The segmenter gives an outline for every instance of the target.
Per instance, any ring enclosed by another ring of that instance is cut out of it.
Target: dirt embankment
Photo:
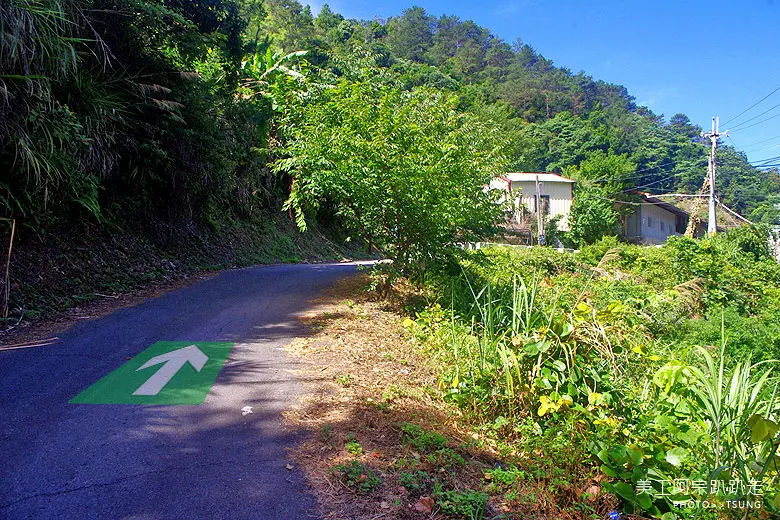
[[[10,345],[52,337],[78,320],[94,318],[208,277],[219,270],[256,264],[329,261],[363,256],[360,250],[349,250],[343,241],[317,229],[301,234],[288,219],[281,217],[272,223],[238,223],[232,227],[206,232],[170,227],[152,232],[148,229],[113,229],[85,226],[81,229],[59,228],[42,235],[17,229],[10,266],[9,317],[0,319],[0,345]],[[8,234],[2,229],[0,239],[7,244]]]

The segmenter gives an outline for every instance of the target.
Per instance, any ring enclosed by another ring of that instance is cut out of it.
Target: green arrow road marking
[[[73,398],[70,403],[83,404],[144,404],[197,405],[203,403],[225,361],[232,350],[234,344],[221,342],[157,342],[120,367],[103,378]]]

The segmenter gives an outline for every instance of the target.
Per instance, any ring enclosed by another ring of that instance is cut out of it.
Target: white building
[[[639,193],[642,201],[630,207],[635,210],[625,217],[622,223],[621,235],[628,241],[643,244],[660,244],[664,242],[671,236],[681,236],[685,233],[690,215],[686,211],[646,193]],[[695,232],[695,236],[702,236],[703,228],[701,222]]]
[[[505,190],[514,202],[517,209],[516,218],[519,224],[526,215],[537,215],[537,195],[541,199],[543,216],[547,219],[560,216],[558,227],[561,231],[568,231],[569,227],[568,218],[570,213],[573,196],[573,188],[575,181],[554,173],[539,173],[513,172],[504,174],[491,183],[491,188]],[[537,194],[537,179],[538,179],[539,193]]]
[[[779,263],[780,261],[780,227],[777,227],[770,230],[769,236],[769,240],[770,250]]]

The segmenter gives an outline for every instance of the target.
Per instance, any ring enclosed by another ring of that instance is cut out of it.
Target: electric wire
[[[780,117],[780,113],[774,115],[762,120],[752,124],[745,127],[739,128],[738,131],[742,131],[756,126],[761,124],[767,121]]]
[[[780,86],[779,86],[771,92],[749,107],[741,112],[736,116],[733,117],[724,123],[722,124],[725,126],[732,121],[736,120],[741,116],[746,113],[759,104],[780,90]]]
[[[655,166],[633,171],[629,175],[613,177],[601,177],[603,178],[588,180],[592,182],[621,181],[628,180],[639,177],[643,177],[645,175],[637,175],[639,174],[653,170],[664,171],[668,171],[668,166],[674,166],[678,165],[693,168],[704,165],[702,164],[681,164],[680,162],[672,160]],[[698,162],[702,162],[700,158]]]
[[[743,152],[747,153],[751,153],[764,150],[780,147],[780,142],[778,142],[764,147],[756,148],[758,149],[746,150],[742,149]]]
[[[625,193],[629,191],[647,187],[655,185],[660,183],[680,176],[686,172],[681,172],[676,174],[670,175],[652,182],[645,184],[633,187],[623,191]]]
[[[763,115],[779,107],[780,107],[780,103],[778,103],[778,104],[764,111],[759,114],[736,125],[730,129],[728,130],[732,131],[737,130],[744,125],[749,122],[754,120]]]
[[[780,161],[780,156],[774,156],[776,157],[772,157],[761,160],[753,161],[747,161],[752,165],[761,164],[765,163],[772,162]]]
[[[745,148],[749,148],[755,145],[761,144],[780,138],[780,135],[778,135],[773,137],[745,145],[744,149]]]

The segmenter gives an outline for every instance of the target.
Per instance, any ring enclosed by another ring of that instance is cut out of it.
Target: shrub
[[[360,493],[367,493],[373,491],[381,484],[381,480],[373,470],[363,463],[357,461],[353,461],[348,464],[343,464],[335,466],[331,468],[331,473],[339,477],[348,486],[354,489]]]
[[[401,472],[399,477],[401,485],[413,496],[419,496],[428,493],[431,489],[433,481],[429,474],[423,471],[417,471],[415,472]]]
[[[409,423],[404,423],[401,428],[406,438],[412,447],[423,452],[429,452],[447,447],[448,442],[445,436],[435,432],[427,432],[420,426]]]
[[[361,444],[355,440],[350,440],[345,443],[345,448],[350,454],[355,455],[360,455],[363,451]]]
[[[444,514],[462,517],[469,519],[480,519],[484,516],[485,510],[489,497],[485,493],[469,489],[461,491],[441,491],[435,494],[436,503],[441,509]]]

